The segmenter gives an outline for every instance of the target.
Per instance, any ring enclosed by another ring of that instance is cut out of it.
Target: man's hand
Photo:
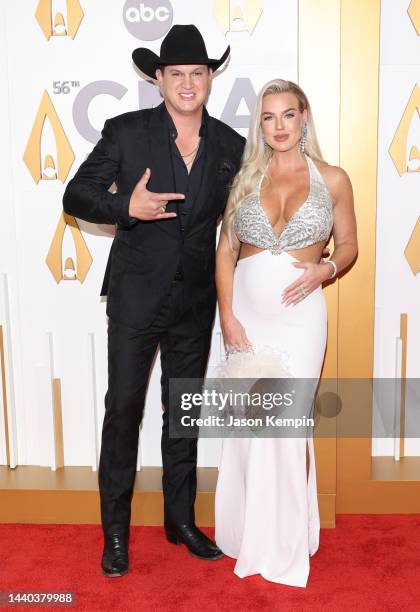
[[[165,212],[168,201],[185,199],[185,195],[174,193],[155,193],[147,190],[146,185],[151,175],[151,171],[148,167],[143,175],[136,185],[131,195],[129,206],[129,216],[145,221],[168,219],[176,217],[176,213],[167,213]]]

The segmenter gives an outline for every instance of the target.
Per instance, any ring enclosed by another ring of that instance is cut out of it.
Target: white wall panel
[[[415,85],[419,82],[420,56],[420,39],[407,12],[409,1],[381,0],[381,35],[378,143],[378,180],[375,303],[381,314],[375,321],[375,336],[380,338],[380,351],[375,352],[375,376],[386,378],[395,376],[395,343],[400,334],[400,313],[408,313],[407,353],[407,377],[420,378],[420,273],[413,273],[403,252],[420,215],[419,191],[420,172],[404,172],[401,177],[389,152],[389,149]],[[413,144],[420,148],[420,130],[419,109],[413,113],[407,136],[407,165],[409,152]],[[391,440],[375,440],[373,450],[374,455],[393,455]],[[420,454],[420,440],[406,440],[405,454]],[[420,405],[406,402],[406,414],[418,414]],[[420,160],[413,160],[410,164],[411,169],[420,168]]]

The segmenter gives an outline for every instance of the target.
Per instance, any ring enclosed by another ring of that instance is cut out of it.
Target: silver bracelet
[[[330,259],[328,260],[326,260],[325,263],[330,263],[333,267],[333,272],[332,274],[329,278],[331,279],[335,277],[337,273],[337,266],[334,260]]]

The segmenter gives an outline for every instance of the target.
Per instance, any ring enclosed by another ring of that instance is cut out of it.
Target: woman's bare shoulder
[[[339,166],[332,165],[324,161],[320,161],[316,160],[315,163],[323,178],[330,192],[334,195],[343,190],[351,189],[351,184],[350,179],[346,171]]]

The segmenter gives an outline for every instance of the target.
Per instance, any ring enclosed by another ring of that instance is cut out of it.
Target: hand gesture
[[[144,221],[149,221],[167,219],[177,217],[176,213],[166,213],[166,206],[168,201],[185,199],[185,195],[174,193],[157,193],[149,191],[146,186],[151,175],[151,171],[148,167],[134,188],[129,203],[129,216]]]

